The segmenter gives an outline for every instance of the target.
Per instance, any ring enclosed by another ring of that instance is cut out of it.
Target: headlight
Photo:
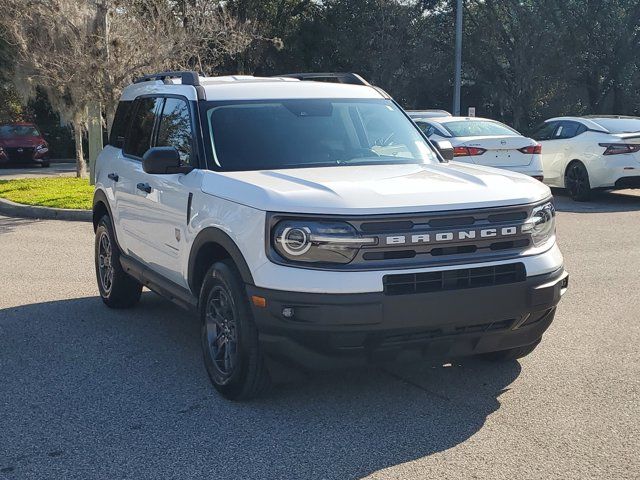
[[[47,145],[45,144],[41,144],[37,146],[34,148],[38,151],[46,150],[47,149]]]
[[[535,246],[540,246],[549,240],[555,233],[555,208],[552,202],[549,202],[545,204],[534,208],[530,217],[523,226],[523,231],[530,233]]]
[[[275,251],[284,259],[292,262],[315,263],[330,263],[345,264],[352,261],[362,245],[372,245],[378,242],[376,238],[359,236],[354,227],[347,223],[342,222],[295,220],[283,220],[276,224],[272,231],[272,244]]]

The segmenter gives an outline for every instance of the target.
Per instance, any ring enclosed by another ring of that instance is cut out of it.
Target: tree
[[[193,0],[178,2],[166,0],[94,0],[83,2],[72,0],[5,0],[6,5],[0,18],[0,24],[15,51],[15,84],[25,97],[33,97],[36,86],[42,88],[61,117],[73,126],[76,144],[77,176],[86,176],[86,166],[82,149],[82,135],[87,122],[87,104],[92,101],[99,101],[106,110],[107,127],[110,127],[115,105],[123,87],[134,77],[144,72],[171,69],[191,68],[203,71],[216,65],[223,57],[244,50],[256,35],[251,25],[239,22],[225,11],[218,2]]]

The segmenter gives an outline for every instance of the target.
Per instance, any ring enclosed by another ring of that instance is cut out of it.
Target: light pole
[[[457,0],[456,13],[456,28],[455,51],[455,68],[454,87],[453,110],[454,115],[459,116],[460,114],[460,102],[461,80],[462,49],[462,26],[463,14],[462,10],[463,6],[463,0]]]

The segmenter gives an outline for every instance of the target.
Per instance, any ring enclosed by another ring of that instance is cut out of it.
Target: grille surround
[[[424,213],[384,214],[361,216],[304,214],[289,214],[277,212],[268,212],[265,227],[265,244],[268,257],[276,264],[307,269],[339,271],[374,271],[425,268],[443,265],[449,266],[516,259],[534,246],[530,234],[523,231],[521,227],[532,214],[534,208],[552,200],[549,196],[542,201],[521,205]],[[346,264],[329,264],[293,261],[281,257],[272,246],[272,230],[281,220],[312,221],[332,221],[349,223],[362,237],[376,237],[376,244],[361,247],[351,262]],[[443,232],[454,232],[456,240],[421,243],[411,243],[387,244],[386,236],[436,235]],[[458,232],[479,231],[483,229],[497,229],[501,234],[503,228],[517,228],[516,234],[489,236],[481,238],[479,234],[473,239],[457,236]]]

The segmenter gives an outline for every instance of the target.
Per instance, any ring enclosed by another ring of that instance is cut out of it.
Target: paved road
[[[44,168],[36,166],[13,167],[9,168],[3,165],[0,169],[0,180],[9,180],[21,178],[37,178],[44,177],[67,176],[75,176],[75,169],[76,167],[74,163],[51,163],[50,168]]]
[[[325,479],[386,478],[417,479],[632,479],[640,473],[640,274],[640,198],[606,194],[588,207],[560,198],[559,235],[571,276],[571,290],[564,298],[557,317],[539,350],[522,361],[500,366],[475,360],[462,360],[451,366],[421,366],[323,374],[279,389],[269,397],[241,405],[217,398],[210,386],[200,357],[197,321],[152,293],[145,293],[141,304],[132,311],[108,311],[96,296],[92,263],[92,231],[87,224],[0,218],[0,478],[130,479],[187,478]]]

